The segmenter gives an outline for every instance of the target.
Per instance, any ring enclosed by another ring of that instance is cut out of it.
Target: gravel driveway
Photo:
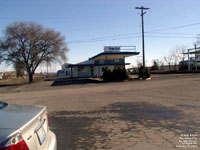
[[[20,104],[43,105],[47,106],[49,113],[50,125],[52,130],[56,133],[58,142],[58,150],[63,150],[67,149],[71,150],[78,149],[82,149],[86,150],[93,149],[131,150],[135,149],[142,150],[178,150],[176,149],[196,150],[200,149],[200,91],[200,74],[181,75],[159,75],[153,76],[152,80],[148,81],[134,81],[110,83],[95,83],[80,85],[57,86],[51,87],[52,81],[36,84],[28,85],[29,87],[27,91],[27,85],[14,88],[5,89],[6,87],[0,88],[0,94],[1,100],[11,103]]]

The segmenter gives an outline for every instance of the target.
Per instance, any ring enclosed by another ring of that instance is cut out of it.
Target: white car
[[[41,106],[37,106],[15,105],[9,104],[0,101],[0,150],[56,150],[57,148],[57,143],[55,134],[49,129],[49,124],[46,107]]]

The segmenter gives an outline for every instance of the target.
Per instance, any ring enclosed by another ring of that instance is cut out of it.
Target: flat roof
[[[191,54],[196,54],[194,53],[199,54],[200,52],[200,50],[196,51],[189,52]],[[188,52],[185,52],[185,53],[182,54],[188,54]]]
[[[137,55],[141,52],[103,52],[101,53],[100,53],[88,59],[91,60],[107,60],[118,59],[127,57]]]
[[[67,66],[72,67],[79,66],[77,67],[82,66],[115,66],[119,65],[117,66],[126,65],[130,65],[130,63],[117,63],[113,64],[71,64]]]

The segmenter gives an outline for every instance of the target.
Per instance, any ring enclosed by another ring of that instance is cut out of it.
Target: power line
[[[139,38],[140,37],[141,39],[141,36],[132,36],[128,37],[124,37],[111,39],[106,39],[92,40],[85,40],[73,41],[69,41],[66,43],[71,44],[75,44],[84,43],[93,42],[108,41],[120,40],[124,39]],[[189,37],[185,36],[165,36],[151,35],[146,35],[146,37],[150,37],[161,38],[184,38],[182,39],[187,38],[197,38],[195,37],[187,36]]]
[[[165,34],[170,35],[196,35],[198,34],[186,33],[180,33],[176,32],[178,33],[174,33],[168,32],[170,33],[162,32],[153,32],[149,33],[146,34],[152,34],[150,33],[157,34],[159,34],[164,35],[162,34],[167,35]]]
[[[142,37],[140,36],[131,36],[129,37],[123,37],[119,38],[107,39],[91,40],[87,40],[77,41],[72,42],[74,41],[68,42],[66,43],[68,44],[74,44],[85,43],[94,42],[107,41],[112,41],[117,40],[128,39]]]
[[[77,40],[68,41],[69,43],[72,42],[78,42],[83,41],[94,40],[98,40],[110,38],[116,38],[114,37],[118,38],[116,37],[121,37],[129,35],[138,35],[141,33],[128,33],[126,34],[114,35],[110,36],[98,37],[91,38],[87,39]]]
[[[194,24],[189,24],[177,26],[166,28],[155,30],[153,30],[145,33],[155,32],[162,31],[164,31],[169,30],[182,28],[196,25],[200,25],[200,23],[192,23]]]
[[[194,37],[183,37],[171,36],[148,36],[148,35],[145,37],[151,37],[164,38],[196,38]]]
[[[97,42],[106,41],[112,41],[126,39],[131,39],[140,37],[141,39],[141,36],[128,36],[130,37],[126,37],[118,38],[108,39],[94,40],[87,40],[72,42],[67,43],[69,42],[66,43],[68,44],[74,44],[89,43]],[[192,36],[188,37],[184,36],[185,37],[177,36],[155,36],[157,35],[153,36],[155,35],[150,36],[146,35],[146,37],[151,38],[180,38],[178,39],[183,38],[183,39],[187,38],[191,39],[192,38],[196,38],[194,37],[190,37]]]
[[[122,36],[133,35],[138,35],[141,33],[125,33],[127,34],[113,35],[101,37],[96,37],[88,39],[77,40],[67,41],[68,44],[73,44],[78,43],[76,44],[81,43],[94,41],[94,42],[98,41],[96,42],[101,41],[110,41],[114,39],[107,39],[110,38],[117,38],[114,40],[117,40],[119,36],[124,38],[121,39],[126,39],[127,37],[125,37]],[[146,32],[144,33],[148,34],[152,33],[157,34],[175,34],[179,35],[177,34],[182,35],[197,35],[197,34],[181,33],[160,33],[159,31],[169,30],[178,28],[182,28],[190,26],[199,25],[200,23],[192,23],[194,24],[189,24],[185,25],[175,26],[173,27],[160,29]],[[167,38],[195,38],[193,37],[166,37],[160,36],[158,37]],[[136,36],[139,37],[141,36]],[[130,38],[129,36],[128,39],[129,38]],[[134,36],[133,38],[135,38]],[[121,38],[119,38],[120,40]]]

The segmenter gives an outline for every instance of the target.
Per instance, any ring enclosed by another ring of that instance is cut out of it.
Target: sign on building
[[[120,52],[120,46],[104,46],[104,52]]]

